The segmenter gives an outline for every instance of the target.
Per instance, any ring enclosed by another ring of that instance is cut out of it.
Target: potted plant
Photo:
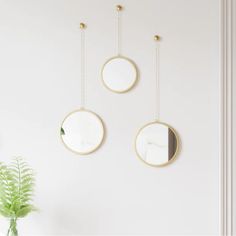
[[[6,236],[18,236],[17,226],[17,222],[18,218],[23,218],[31,212],[37,210],[32,204],[32,200],[34,189],[35,180],[33,171],[22,158],[15,158],[10,165],[6,165],[0,162],[0,214],[10,220],[10,225]]]

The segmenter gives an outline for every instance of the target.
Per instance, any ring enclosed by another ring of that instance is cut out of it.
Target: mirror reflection
[[[176,133],[174,129],[163,123],[153,122],[143,127],[139,132],[137,136],[135,145],[137,154],[144,162],[150,165],[157,166],[163,166],[173,161],[176,156],[178,149],[178,138]]]
[[[137,69],[134,63],[130,60],[126,58],[122,57],[114,57],[107,61],[103,67],[102,72],[102,79],[105,86],[110,90],[114,92],[121,93],[129,91],[135,84],[137,79]]]
[[[79,154],[88,154],[96,150],[101,144],[103,140],[104,136],[104,128],[102,120],[94,113],[90,111],[84,110],[79,110],[69,114],[64,120],[61,127],[60,134],[62,140],[66,147],[70,150]]]

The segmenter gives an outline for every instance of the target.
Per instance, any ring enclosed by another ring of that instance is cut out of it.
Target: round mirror
[[[121,93],[123,93],[129,91],[135,84],[137,80],[138,76],[137,69],[134,63],[130,60],[126,58],[118,56],[110,59],[105,63],[102,69],[102,79],[105,86],[110,90],[114,92]]]
[[[154,122],[146,125],[138,132],[136,139],[135,146],[137,154],[141,160],[150,165],[155,166],[163,166],[168,164],[172,162],[175,158],[177,154],[178,150],[178,137],[176,133],[173,128],[166,124],[158,122]]]
[[[86,110],[77,110],[67,115],[62,124],[61,129],[61,134],[60,134],[62,141],[67,148],[72,151],[79,154],[83,155],[88,154],[97,150],[102,143],[104,136],[105,131],[103,123],[101,119],[94,113],[90,111]]]

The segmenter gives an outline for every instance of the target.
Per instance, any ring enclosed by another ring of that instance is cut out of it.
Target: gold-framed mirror
[[[85,23],[80,23],[81,35],[81,62],[80,93],[81,97],[80,104],[80,108],[76,110],[69,113],[64,119],[60,127],[60,137],[62,142],[67,149],[77,154],[82,155],[87,155],[92,153],[98,149],[102,145],[105,135],[105,129],[104,124],[101,118],[94,112],[85,108],[86,93],[85,66],[85,35],[84,31],[86,27]]]
[[[138,70],[136,65],[133,60],[132,60],[125,56],[121,53],[121,13],[123,9],[124,8],[120,5],[116,5],[117,15],[117,55],[114,56],[110,58],[106,61],[102,67],[101,72],[101,77],[103,85],[109,90],[116,93],[124,93],[129,91],[134,87],[137,82],[138,78]]]
[[[149,165],[155,167],[160,167],[165,166],[173,162],[176,158],[179,152],[180,144],[180,139],[175,129],[166,123],[160,121],[160,80],[159,76],[160,72],[159,63],[159,45],[160,37],[157,35],[154,36],[155,46],[155,86],[153,86],[155,89],[155,116],[154,121],[148,123],[143,126],[138,132],[135,139],[135,151],[140,160]]]
[[[128,91],[131,90],[134,86],[137,80],[138,74],[137,69],[133,61],[123,56],[116,56],[107,60],[103,66],[102,71],[102,81],[105,87],[110,90],[117,93],[123,93]]]
[[[135,140],[135,150],[138,157],[144,162],[149,165],[159,167],[167,165],[174,161],[178,153],[179,149],[179,138],[177,132],[171,127],[168,124],[157,121],[148,123],[139,130]]]
[[[78,154],[83,155],[89,154],[95,151],[99,148],[103,141],[105,133],[105,130],[103,122],[99,116],[93,112],[85,109],[78,109],[68,114],[63,121],[61,125],[61,134],[60,136],[62,141],[66,148]]]

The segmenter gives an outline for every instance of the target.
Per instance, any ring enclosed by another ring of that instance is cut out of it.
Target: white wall
[[[35,203],[41,211],[30,216],[19,222],[20,235],[71,235],[94,234],[109,235],[122,234],[169,235],[216,235],[219,231],[219,69],[219,0],[148,0],[144,1],[126,0],[117,1],[111,0],[39,0],[0,0],[0,161],[10,161],[11,156],[22,155],[37,172],[37,189]],[[182,140],[182,151],[175,163],[165,168],[157,169],[145,165],[136,158],[133,145],[136,132],[143,125],[154,118],[154,98],[153,37],[156,33],[162,36],[161,49],[161,119],[176,128]],[[58,133],[61,121],[67,113],[78,107],[80,96],[79,80],[80,72],[80,37],[78,26],[80,21],[87,22],[87,107],[98,113],[104,120],[107,130],[107,137],[101,149],[92,155],[84,158],[70,152],[61,144]],[[123,19],[123,52],[137,63],[141,77],[137,87],[129,93],[120,95],[110,93],[102,85],[99,77],[100,69],[104,61],[115,53],[115,15],[114,6],[118,3],[123,4],[125,8]],[[4,233],[7,226],[5,219],[0,219],[0,232]]]

